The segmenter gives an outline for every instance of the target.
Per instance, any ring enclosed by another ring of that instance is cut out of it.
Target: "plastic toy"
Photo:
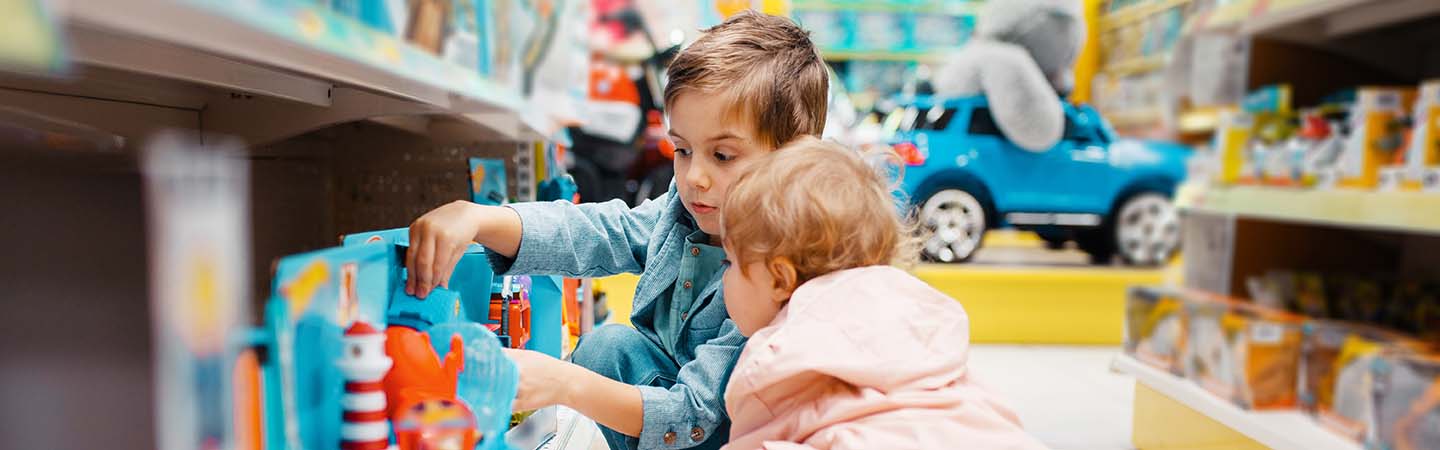
[[[1381,167],[1394,159],[1394,155],[1404,146],[1403,142],[1404,130],[1399,126],[1415,95],[1414,89],[1398,88],[1372,88],[1359,88],[1350,115],[1352,130],[1341,157],[1337,163],[1336,184],[1341,187],[1364,188],[1374,188],[1379,185]]]
[[[1065,133],[1059,143],[1046,151],[1034,152],[1021,149],[1001,134],[985,97],[936,98],[918,97],[902,108],[906,115],[894,140],[895,149],[908,164],[901,189],[919,209],[919,220],[934,236],[924,244],[924,258],[953,263],[968,260],[981,245],[985,230],[1008,226],[1034,231],[1056,248],[1073,239],[1097,263],[1106,263],[1117,253],[1129,264],[1157,264],[1166,261],[1179,245],[1179,219],[1169,199],[1185,176],[1190,150],[1182,145],[1117,138],[1103,118],[1092,107],[1064,105]]]
[[[1290,408],[1297,405],[1297,386],[1303,336],[1303,318],[1290,314],[1207,294],[1189,292],[1185,294],[1187,343],[1184,360],[1185,374],[1207,390],[1246,409]]]
[[[1170,291],[1147,288],[1133,288],[1127,298],[1125,351],[1141,361],[1158,368],[1177,374],[1181,373],[1180,362],[1187,334],[1185,330],[1184,309],[1180,300]]]
[[[397,407],[430,398],[455,399],[457,378],[464,365],[463,352],[463,340],[458,336],[450,336],[450,351],[439,357],[431,347],[431,336],[417,328],[404,324],[395,324],[386,329],[386,352],[394,361],[394,366],[385,377],[384,383],[387,400],[390,406],[390,418],[396,419]],[[414,303],[447,305],[458,304],[452,292],[436,289],[426,300]]]
[[[357,321],[346,331],[343,339],[345,347],[337,365],[345,375],[345,393],[342,398],[343,420],[341,431],[341,450],[384,450],[389,444],[389,425],[387,421],[386,400],[382,382],[393,361],[385,354],[385,336],[364,321]]]
[[[1407,189],[1420,189],[1423,185],[1426,171],[1432,169],[1440,169],[1440,80],[1430,80],[1421,85],[1412,115],[1413,131],[1405,157],[1406,170],[1405,177]]]
[[[426,399],[406,404],[395,420],[396,428],[396,440],[401,450],[469,450],[474,448],[478,440],[483,437],[477,429],[474,417],[467,405],[460,401],[452,399]]]
[[[512,277],[505,277],[490,298],[488,319],[497,322],[489,325],[490,330],[498,335],[502,344],[510,348],[524,348],[530,339],[531,305],[529,298],[529,288],[512,283]]]
[[[484,158],[469,158],[471,190],[471,201],[478,204],[493,205],[502,205],[508,200],[504,160]]]
[[[1440,441],[1440,355],[1388,355],[1372,366],[1375,379],[1375,396],[1378,400],[1375,410],[1376,428],[1369,436],[1367,444],[1372,448],[1391,450],[1410,450],[1435,449]]]

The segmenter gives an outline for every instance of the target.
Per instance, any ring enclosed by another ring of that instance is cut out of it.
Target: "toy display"
[[[1312,320],[1305,325],[1306,340],[1304,346],[1300,390],[1301,403],[1305,410],[1315,415],[1322,425],[1357,442],[1362,440],[1370,424],[1373,408],[1373,385],[1370,369],[1377,356],[1383,353],[1421,351],[1420,344],[1402,335],[1372,326],[1334,321]]]
[[[464,403],[453,399],[428,399],[408,404],[400,413],[396,421],[396,439],[400,450],[467,450],[475,448],[476,442],[484,435],[479,432],[473,415]]]
[[[1388,355],[1373,365],[1376,403],[1374,413],[1376,425],[1367,442],[1374,448],[1390,450],[1415,450],[1440,448],[1440,387],[1440,359],[1435,356],[1400,355]]]
[[[1130,290],[1126,304],[1126,336],[1124,345],[1125,351],[1140,360],[1155,367],[1177,374],[1181,374],[1181,357],[1186,346],[1185,310],[1181,301],[1173,292],[1153,288],[1137,287]]]
[[[1381,167],[1393,160],[1403,147],[1407,132],[1404,128],[1404,115],[1409,111],[1415,95],[1413,89],[1372,87],[1357,89],[1355,102],[1350,112],[1351,134],[1336,165],[1337,186],[1375,189],[1379,185]]]
[[[1406,187],[1413,190],[1425,188],[1426,174],[1440,170],[1440,80],[1431,80],[1421,84],[1412,115],[1413,131],[1404,157],[1405,179]]]
[[[1186,374],[1208,390],[1247,409],[1290,408],[1297,404],[1296,389],[1301,346],[1303,321],[1300,317],[1247,304],[1191,295],[1187,297],[1186,330],[1192,334],[1187,339]]]

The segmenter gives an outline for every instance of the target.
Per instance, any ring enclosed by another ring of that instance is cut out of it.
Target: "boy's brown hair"
[[[792,289],[809,280],[838,270],[877,265],[909,266],[919,256],[919,248],[914,225],[906,216],[902,216],[885,175],[856,152],[834,143],[803,136],[752,164],[731,188],[722,207],[723,245],[734,254],[734,263],[743,273],[750,263],[785,259],[795,267],[796,286],[782,286]],[[779,284],[780,274],[772,273]]]
[[[807,32],[788,19],[747,10],[734,15],[720,24],[703,31],[702,36],[678,54],[667,69],[668,83],[663,96],[668,109],[681,93],[694,92],[725,96],[728,119],[750,124],[761,144],[773,150],[797,137],[805,135],[819,136],[824,128],[828,99],[828,71]]]

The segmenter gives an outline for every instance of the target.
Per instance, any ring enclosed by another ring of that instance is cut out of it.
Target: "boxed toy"
[[[1356,90],[1356,98],[1350,113],[1351,134],[1337,163],[1338,186],[1345,187],[1372,189],[1379,185],[1381,167],[1391,162],[1403,147],[1406,133],[1404,117],[1415,97],[1415,90],[1406,88],[1367,87]]]
[[[1181,374],[1179,363],[1185,346],[1186,334],[1184,316],[1185,311],[1181,300],[1174,292],[1166,289],[1150,287],[1136,287],[1129,291],[1126,302],[1125,351],[1139,360],[1157,368],[1177,374]]]
[[[1207,390],[1246,409],[1290,408],[1297,404],[1296,391],[1303,336],[1303,318],[1287,313],[1198,293],[1186,293],[1186,330],[1188,334],[1184,362],[1185,374]]]
[[[501,159],[483,158],[469,158],[471,191],[471,201],[478,204],[498,206],[508,202],[508,186],[506,178],[505,161]]]
[[[1368,411],[1372,410],[1370,367],[1376,356],[1386,352],[1407,352],[1421,350],[1420,343],[1400,334],[1372,326],[1334,321],[1315,320],[1307,323],[1304,350],[1300,397],[1303,408],[1314,415],[1326,427],[1353,440],[1360,441],[1370,423]]]
[[[1373,365],[1374,381],[1374,396],[1377,400],[1374,408],[1375,428],[1368,433],[1367,444],[1370,448],[1390,450],[1440,449],[1440,355],[1387,354]]]
[[[1412,116],[1413,130],[1405,157],[1405,182],[1409,189],[1423,188],[1425,175],[1429,170],[1440,170],[1440,80],[1430,80],[1421,85]]]

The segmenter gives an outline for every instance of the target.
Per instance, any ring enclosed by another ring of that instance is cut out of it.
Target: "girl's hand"
[[[507,357],[513,361],[519,370],[520,382],[513,408],[514,411],[528,411],[558,404],[570,404],[571,388],[577,380],[571,373],[580,367],[535,351],[516,349],[502,349]]]
[[[437,285],[446,287],[454,269],[470,243],[474,241],[484,221],[484,209],[479,205],[465,201],[455,201],[424,214],[409,227],[410,246],[406,259],[406,266],[409,273],[406,286],[406,293],[424,299]]]

